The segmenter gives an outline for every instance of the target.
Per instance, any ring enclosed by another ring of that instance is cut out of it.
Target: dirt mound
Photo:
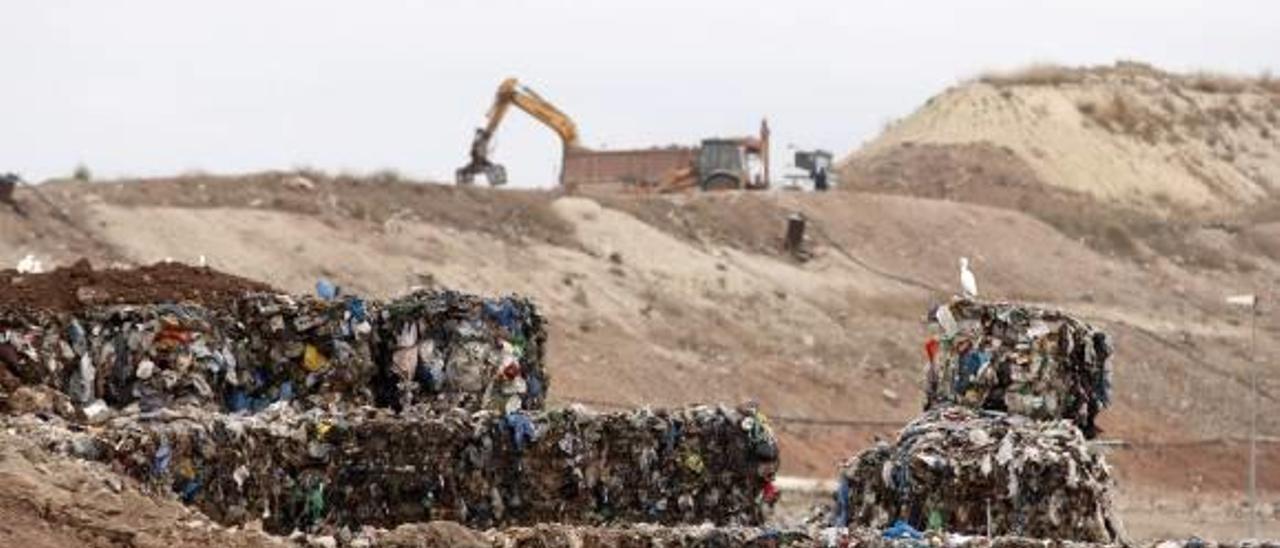
[[[945,144],[904,142],[873,156],[854,156],[840,167],[840,189],[898,193],[940,199],[948,199],[1015,208],[1031,197],[1038,197],[1054,190],[1039,177],[1034,168],[1008,147],[999,146],[987,141],[968,143]]]
[[[964,144],[985,142],[1013,152],[1030,166],[1039,179],[1052,187],[1074,191],[1106,202],[1134,206],[1171,215],[1187,209],[1212,213],[1243,210],[1274,192],[1280,180],[1280,93],[1272,80],[1206,75],[1176,75],[1135,63],[1120,63],[1113,67],[1089,68],[1039,67],[1009,74],[989,75],[933,97],[915,113],[892,124],[880,137],[841,162],[841,167],[892,151],[906,143]]]
[[[245,292],[276,291],[268,285],[204,267],[195,267],[178,263],[162,263],[130,269],[115,269],[95,270],[87,260],[82,259],[70,266],[39,274],[22,274],[14,270],[0,270],[0,286],[6,289],[0,293],[0,309],[45,310],[60,312],[75,312],[89,305],[116,304],[147,304],[188,301],[214,307],[229,305]]]

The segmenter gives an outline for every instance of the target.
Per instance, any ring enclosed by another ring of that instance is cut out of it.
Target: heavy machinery
[[[811,150],[798,150],[793,145],[789,145],[788,150],[792,159],[791,163],[782,167],[781,178],[783,182],[783,188],[789,190],[802,190],[825,191],[836,184],[836,174],[834,170],[834,157],[831,152],[819,149]]]
[[[487,114],[487,125],[477,129],[470,148],[470,162],[455,172],[457,184],[473,184],[476,175],[483,174],[491,186],[504,185],[507,180],[505,167],[489,159],[491,140],[509,109],[514,105],[549,127],[560,137],[563,147],[562,165],[571,150],[579,149],[577,126],[570,117],[558,109],[531,89],[522,85],[514,78],[508,78],[499,85],[492,105]]]
[[[695,188],[706,190],[741,189],[761,189],[769,187],[769,130],[767,122],[762,121],[759,136],[704,139],[698,147],[675,146],[662,148],[619,150],[590,150],[580,145],[577,127],[570,117],[528,87],[520,84],[515,78],[508,78],[500,84],[488,113],[486,127],[476,129],[470,148],[470,162],[456,171],[457,184],[472,184],[477,175],[483,175],[493,187],[507,182],[506,168],[489,158],[492,140],[511,105],[516,106],[556,132],[562,143],[560,185],[573,189],[583,185],[605,184],[610,185],[624,184],[639,190],[665,192]]]
[[[770,131],[767,122],[762,119],[759,136],[732,138],[709,138],[702,141],[691,164],[671,172],[657,185],[649,189],[658,192],[674,192],[694,188],[706,191],[741,189],[760,190],[769,188],[770,175],[769,156]]]

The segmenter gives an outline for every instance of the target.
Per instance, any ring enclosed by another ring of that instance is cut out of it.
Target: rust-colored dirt
[[[130,269],[109,269],[95,270],[87,260],[83,259],[69,266],[38,274],[22,274],[14,270],[0,270],[0,308],[31,311],[44,310],[59,312],[73,312],[90,305],[117,304],[145,304],[187,301],[214,307],[226,305],[245,292],[274,290],[268,285],[204,267],[195,267],[177,263],[162,263]]]

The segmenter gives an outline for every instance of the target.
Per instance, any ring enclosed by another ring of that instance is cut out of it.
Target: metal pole
[[[1249,539],[1257,538],[1257,519],[1258,515],[1256,455],[1257,444],[1258,394],[1258,382],[1256,360],[1256,326],[1258,313],[1256,297],[1253,306],[1249,308],[1251,316],[1251,331],[1249,360],[1250,384],[1251,388],[1250,401],[1249,461],[1248,480],[1249,512]]]
[[[986,531],[988,542],[993,538],[992,520],[991,499],[989,497],[986,501]]]

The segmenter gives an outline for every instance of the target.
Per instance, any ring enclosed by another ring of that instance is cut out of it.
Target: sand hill
[[[889,125],[882,135],[841,162],[844,170],[912,145],[953,145],[986,144],[1011,153],[1027,164],[1038,180],[1054,188],[1085,194],[1109,203],[1160,211],[1194,211],[1212,214],[1245,209],[1268,197],[1280,184],[1280,80],[1204,74],[1183,75],[1166,73],[1141,63],[1119,63],[1113,66],[1076,69],[1043,65],[1011,73],[987,75],[947,90],[931,99],[916,112]]]

